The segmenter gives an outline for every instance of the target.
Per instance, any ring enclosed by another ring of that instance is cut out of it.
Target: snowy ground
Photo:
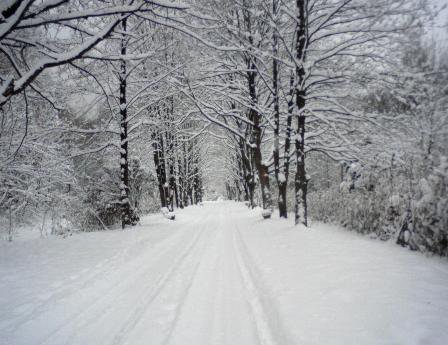
[[[261,220],[260,214],[232,201],[192,207],[177,213],[175,222],[158,215],[144,218],[141,226],[128,230],[77,234],[66,238],[57,237],[0,243],[0,344],[150,344],[199,345],[228,344],[237,345],[268,344],[413,345],[448,344],[448,264],[446,260],[425,257],[391,244],[372,240],[334,227],[315,224],[312,230],[305,231],[293,227],[290,220]]]

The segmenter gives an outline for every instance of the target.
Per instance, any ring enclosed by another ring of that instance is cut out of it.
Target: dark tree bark
[[[259,181],[261,190],[263,210],[272,210],[272,200],[270,190],[269,175],[268,166],[263,162],[261,148],[262,135],[261,120],[261,115],[256,109],[257,101],[256,84],[256,77],[255,66],[250,57],[249,59],[247,77],[250,98],[251,100],[251,108],[249,111],[249,118],[253,124],[252,132],[254,145],[253,150],[254,163],[258,173]],[[270,218],[270,214],[264,212],[263,216],[266,218]]]
[[[184,189],[183,182],[183,170],[181,162],[182,162],[180,155],[178,155],[177,160],[177,181],[178,186],[176,195],[176,199],[178,204],[178,207],[182,209],[184,208],[184,206],[183,199],[184,201],[183,192],[183,187]]]
[[[283,212],[283,216],[287,219],[287,187],[289,178],[290,158],[291,142],[292,128],[292,124],[294,104],[294,79],[295,78],[291,77],[290,84],[290,91],[288,103],[288,110],[286,122],[286,129],[284,146],[283,169],[283,176],[281,181],[279,181],[279,198],[282,202]],[[282,212],[280,212],[280,216],[282,216]]]
[[[177,192],[177,188],[175,174],[175,164],[176,164],[174,148],[175,146],[174,129],[172,124],[173,122],[174,107],[172,99],[170,99],[169,107],[164,111],[166,123],[169,125],[165,133],[166,151],[164,155],[168,171],[168,185],[166,186],[167,200],[167,206],[170,212],[174,211],[174,204]]]
[[[306,175],[305,164],[304,141],[305,129],[305,116],[298,116],[297,126],[298,128],[298,136],[296,139],[296,164],[295,187],[295,224],[303,223],[306,227],[308,225],[307,218],[307,185],[308,183]]]
[[[279,94],[279,88],[278,84],[279,80],[279,66],[277,58],[278,54],[278,33],[274,27],[272,37],[273,61],[272,77],[273,79],[273,95],[274,117],[274,148],[273,152],[274,166],[274,173],[278,188],[279,193],[278,200],[279,216],[282,218],[287,218],[287,206],[286,202],[287,184],[286,175],[280,172],[280,139],[279,141],[280,133],[280,117]],[[275,20],[276,20],[278,13],[278,5],[277,0],[273,0],[272,5],[272,13]]]
[[[184,182],[183,185],[183,203],[185,207],[189,205],[189,188],[190,183],[189,180],[189,176],[188,153],[187,143],[184,140],[183,147],[183,167],[184,172],[183,177]]]
[[[161,208],[167,207],[168,203],[165,189],[166,181],[165,160],[164,156],[163,143],[163,139],[160,134],[153,134],[153,151],[154,163],[158,182],[158,186],[161,203]]]
[[[298,13],[297,18],[296,47],[296,60],[301,63],[296,68],[296,76],[297,80],[296,93],[296,105],[298,113],[295,145],[296,155],[295,193],[295,224],[303,223],[306,227],[308,223],[307,214],[307,186],[308,182],[305,167],[305,133],[306,115],[305,117],[306,94],[304,85],[305,71],[303,65],[306,57],[307,41],[307,0],[297,0],[296,3]]]
[[[246,202],[249,202],[250,198],[249,197],[249,190],[246,178],[246,174],[247,174],[243,161],[242,154],[240,151],[237,151],[237,174],[238,178],[239,179],[235,180],[235,185],[239,192],[239,199],[241,199]]]
[[[172,187],[174,194],[176,208],[178,208],[180,207],[179,198],[179,189],[178,176],[178,172],[176,168],[176,157],[173,157],[173,161],[172,180]]]
[[[294,78],[291,76],[290,83],[290,87],[288,105],[288,110],[286,120],[285,138],[284,145],[283,164],[281,164],[278,144],[275,143],[274,148],[274,169],[278,186],[278,198],[279,216],[285,218],[288,216],[287,201],[287,188],[289,177],[290,159],[292,128],[292,124],[294,105],[294,95],[295,91],[294,86]],[[276,128],[280,125],[275,124]]]
[[[244,56],[246,67],[246,80],[248,89],[250,104],[250,108],[246,117],[251,121],[252,126],[247,126],[245,130],[249,130],[249,135],[251,147],[251,162],[257,171],[262,198],[263,214],[263,218],[270,218],[272,211],[272,201],[270,189],[268,165],[263,161],[261,148],[262,136],[262,116],[257,108],[258,104],[258,99],[256,82],[258,73],[256,68],[255,57],[251,52],[246,52]],[[248,33],[247,39],[250,46],[254,46],[254,38],[252,35],[252,17],[251,4],[243,0],[242,4],[243,8],[242,17],[243,15],[243,30]]]
[[[174,210],[174,204],[175,192],[176,184],[174,175],[170,175],[168,187],[170,189],[168,190],[169,196],[169,200],[168,207],[171,212],[175,211]]]
[[[179,201],[179,208],[184,208],[184,181],[182,177],[183,173],[182,172],[182,166],[180,165],[180,161],[179,159],[178,166],[178,185],[179,183],[177,197]]]
[[[138,218],[134,213],[131,206],[129,198],[129,173],[128,150],[128,124],[127,117],[126,94],[127,83],[126,76],[126,60],[122,59],[120,63],[120,95],[119,99],[121,120],[120,125],[120,179],[121,177],[120,192],[121,216],[122,229],[124,229],[126,225],[134,225],[138,222]],[[121,41],[121,55],[125,57],[126,53],[126,18],[124,18],[121,23],[123,33]]]
[[[165,154],[165,158],[167,154],[168,156],[167,160],[166,158],[168,170],[167,182],[164,186],[166,195],[167,202],[167,206],[170,212],[174,211],[174,203],[176,186],[176,182],[174,172],[173,160],[172,153],[171,149],[172,147],[171,143],[169,143],[167,152]]]
[[[245,188],[247,191],[247,201],[249,201],[249,206],[254,209],[255,205],[254,201],[255,181],[253,167],[253,161],[252,157],[253,157],[251,149],[249,145],[247,145],[246,141],[241,138],[239,140],[241,159],[243,172],[243,176]]]

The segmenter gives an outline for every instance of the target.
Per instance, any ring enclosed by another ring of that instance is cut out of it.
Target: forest
[[[282,217],[305,227],[313,220],[334,223],[381,240],[392,240],[411,249],[448,256],[448,55],[446,19],[443,4],[422,0],[222,0],[149,1],[145,0],[3,0],[0,6],[0,123],[0,224],[2,237],[12,241],[18,229],[29,224],[48,235],[134,226],[144,214],[159,212],[174,220],[176,210],[211,199],[222,198],[244,202],[249,208],[261,207],[260,218]]]
[[[448,2],[439,0],[0,0],[0,345],[60,344],[96,345],[447,345],[448,337]]]

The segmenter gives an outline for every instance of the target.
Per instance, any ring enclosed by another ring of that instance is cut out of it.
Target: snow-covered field
[[[448,263],[445,259],[431,258],[401,248],[393,244],[372,240],[328,225],[314,224],[311,231],[293,227],[290,220],[262,220],[258,211],[250,211],[240,203],[218,202],[188,208],[177,213],[175,222],[157,215],[144,218],[141,225],[129,230],[75,234],[66,238],[56,237],[0,243],[0,344],[170,344],[177,345],[228,344],[237,345],[268,344],[413,345],[448,345]]]

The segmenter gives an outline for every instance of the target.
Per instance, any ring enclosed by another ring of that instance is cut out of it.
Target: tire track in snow
[[[192,271],[185,285],[182,286],[182,294],[176,308],[176,319],[177,317],[194,279],[194,277],[201,262],[202,256],[206,248],[206,241],[203,240],[206,227],[204,223],[204,227],[200,230],[193,243],[189,245],[182,255],[178,258],[165,275],[161,278],[153,289],[144,297],[144,301],[134,310],[113,340],[112,345],[122,344],[125,337],[129,335],[129,333],[133,331],[149,308],[152,304],[162,292],[166,292],[166,287],[171,280],[174,280],[177,273],[185,274],[184,270],[189,268]],[[170,328],[171,333],[175,323],[175,319]]]
[[[207,232],[204,237],[205,247],[198,266],[193,275],[190,270],[178,278],[183,278],[182,285],[177,281],[167,287],[151,307],[151,311],[141,320],[140,325],[127,340],[128,344],[138,343],[142,339],[151,339],[151,344],[175,345],[184,344],[200,345],[219,344],[258,344],[257,332],[249,305],[244,297],[244,285],[233,252],[233,244],[232,229],[228,226],[229,214],[221,208],[208,211],[213,216],[207,223]]]
[[[267,290],[256,277],[260,277],[256,266],[249,253],[238,226],[235,223],[235,229],[233,234],[234,244],[234,250],[236,259],[245,287],[245,295],[253,315],[254,320],[260,345],[270,345],[289,344],[286,340],[286,334],[281,324],[276,310]]]
[[[45,312],[60,301],[65,299],[74,291],[88,287],[92,283],[106,276],[115,270],[117,265],[121,263],[123,260],[134,247],[129,247],[119,251],[119,252],[112,256],[99,262],[94,268],[81,271],[79,275],[74,279],[71,277],[65,279],[59,287],[54,288],[51,292],[51,294],[42,301],[37,303],[32,309],[15,318],[11,318],[6,325],[0,328],[1,331],[14,332],[23,324],[34,319],[39,315]],[[178,233],[173,233],[154,244],[156,245],[152,248],[157,249],[162,246]],[[139,247],[144,245],[151,240],[147,238],[137,244]]]
[[[112,284],[107,284],[108,290],[97,298],[90,304],[79,312],[72,316],[61,325],[55,329],[39,342],[41,344],[47,344],[50,339],[62,331],[67,330],[70,326],[69,336],[65,343],[71,343],[76,336],[83,333],[82,330],[88,325],[92,323],[98,323],[109,311],[113,313],[116,306],[112,303],[108,303],[108,299],[117,295],[116,299],[112,298],[113,302],[120,296],[127,293],[129,284],[129,280],[122,277],[127,277],[127,272],[131,272],[136,284],[141,283],[141,277],[147,275],[167,253],[179,246],[183,246],[185,239],[192,232],[186,231],[180,233],[179,238],[175,239],[175,242],[166,249],[163,244],[173,237],[165,238],[162,244],[156,247],[156,253],[156,257],[152,256],[149,262],[146,256],[141,254],[132,260],[133,266],[127,266],[125,262],[125,270],[119,273],[120,280],[110,288]],[[190,245],[194,244],[201,234],[197,234],[190,243]],[[166,274],[158,277],[156,285],[157,286]],[[169,267],[173,268],[178,263],[179,255],[174,264]],[[191,229],[197,224],[197,220],[193,224],[189,224]],[[135,264],[142,263],[137,267],[140,269],[135,270]],[[184,256],[182,251],[180,257]],[[144,294],[147,290],[143,289]],[[112,267],[109,271],[113,271]]]
[[[187,300],[190,294],[191,289],[197,275],[200,265],[204,263],[202,260],[199,260],[194,270],[194,273],[190,277],[186,289],[184,289],[178,304],[177,305],[175,311],[175,316],[172,321],[169,328],[167,334],[161,344],[164,345],[168,345],[172,338],[176,329],[178,323],[182,315],[182,311]],[[204,249],[201,254],[201,258],[203,258],[207,250],[210,250],[209,244],[214,242],[209,239],[211,236],[218,237],[218,232],[215,228],[215,231],[208,229],[208,233],[206,245],[204,245]],[[213,218],[216,216],[214,214]]]

